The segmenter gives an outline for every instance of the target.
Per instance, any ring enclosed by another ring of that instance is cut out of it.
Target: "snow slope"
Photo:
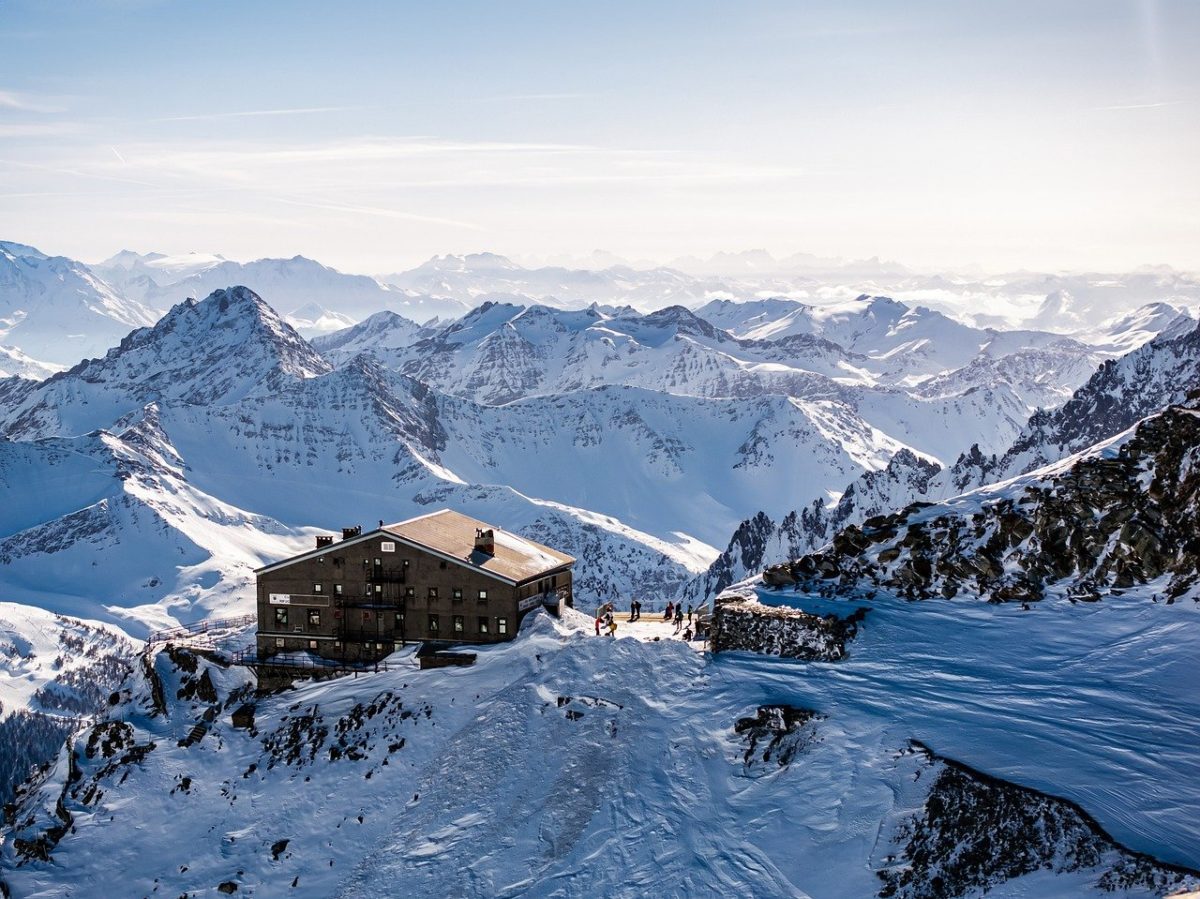
[[[65,366],[42,362],[32,358],[16,347],[6,346],[0,346],[0,378],[9,377],[19,377],[36,380],[44,380],[56,372],[64,370]]]
[[[1132,601],[1088,607],[1054,603],[1032,613],[965,600],[939,604],[875,603],[847,661],[808,665],[737,654],[709,657],[673,640],[603,639],[536,613],[513,643],[480,649],[474,667],[417,671],[410,654],[393,655],[388,672],[313,684],[256,700],[253,732],[233,729],[228,715],[244,699],[245,673],[161,653],[133,678],[110,722],[78,737],[79,779],[68,783],[65,760],[20,798],[17,827],[3,845],[6,882],[18,897],[207,892],[227,882],[255,896],[613,896],[878,896],[904,842],[901,823],[927,803],[946,764],[912,751],[911,740],[1008,783],[967,776],[969,788],[998,790],[1010,808],[1072,822],[1071,844],[1042,829],[1010,835],[981,818],[979,831],[940,835],[986,854],[992,874],[989,895],[1030,899],[1093,894],[1105,873],[1138,866],[1097,828],[1135,850],[1194,867],[1200,842],[1194,814],[1200,770],[1186,722],[1200,713],[1187,679],[1195,644],[1195,607]],[[1161,896],[1161,884],[1190,882],[1145,859],[1120,896]],[[800,726],[772,731],[763,707],[797,708]],[[1080,847],[1097,847],[1095,860],[1054,873]],[[994,872],[1023,862],[1032,872],[1008,881]],[[1094,821],[1029,789],[1075,801]],[[211,725],[195,727],[209,707],[216,709]]]

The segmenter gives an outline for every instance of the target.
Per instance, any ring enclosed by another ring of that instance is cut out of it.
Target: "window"
[[[340,640],[338,640],[333,643],[335,649],[340,649],[342,648],[342,644]]]
[[[364,623],[372,620],[372,613],[368,610],[364,610],[362,614],[362,619]]]
[[[415,598],[415,587],[407,586],[405,589],[404,596],[407,598]]]
[[[276,648],[283,648],[285,644],[284,638],[276,637],[274,642]]]
[[[462,634],[465,630],[465,621],[464,616],[458,615],[454,615],[452,620],[454,633]]]
[[[383,589],[382,584],[375,584],[374,587],[374,593],[378,596],[382,595]]]
[[[404,614],[397,612],[394,617],[394,625],[396,630],[402,632],[404,628]]]
[[[504,616],[497,619],[497,634],[508,634],[507,620]]]
[[[452,589],[452,599],[455,601],[462,601],[463,597],[463,592],[462,588],[456,587]]]
[[[478,600],[481,602],[486,602],[488,598],[488,594],[486,589],[482,589],[478,591]]]
[[[313,594],[322,594],[322,584],[316,582],[313,586]]]
[[[334,594],[340,596],[343,592],[343,584],[334,584]]]
[[[428,617],[428,632],[435,633],[439,632],[439,616],[435,614],[430,614]]]
[[[438,599],[438,587],[428,587],[428,599]]]
[[[319,627],[321,623],[321,613],[319,609],[308,609],[308,625]]]
[[[481,634],[489,634],[489,619],[486,617],[478,617],[478,632]]]
[[[444,570],[447,568],[447,563],[445,560],[441,560],[440,563],[440,568]]]
[[[394,553],[396,546],[395,542],[387,541],[383,541],[380,546],[381,552],[386,553]]]
[[[288,622],[288,609],[285,607],[277,607],[275,610],[275,625],[287,626]]]
[[[308,648],[311,650],[316,650],[318,647],[318,641],[314,639],[310,639],[308,642]]]

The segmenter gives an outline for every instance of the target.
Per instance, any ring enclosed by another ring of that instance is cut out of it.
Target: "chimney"
[[[362,529],[361,525],[357,526],[351,527],[344,527],[342,530],[342,539],[345,540],[360,536]]]
[[[492,528],[484,529],[477,528],[475,538],[475,550],[493,556],[495,555],[495,543],[494,532]]]
[[[322,548],[327,547],[332,545],[334,538],[332,535],[316,535],[316,548]]]

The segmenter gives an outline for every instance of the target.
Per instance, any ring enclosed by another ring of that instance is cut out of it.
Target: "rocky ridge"
[[[1086,601],[1161,578],[1167,601],[1195,592],[1200,551],[1196,536],[1200,518],[1200,412],[1193,405],[1173,406],[1093,449],[1036,472],[938,504],[915,503],[896,513],[876,516],[838,533],[827,548],[766,569],[762,579],[770,586],[796,586],[825,595],[863,593],[877,588],[915,599],[973,594],[993,602],[1041,600],[1052,589]]]

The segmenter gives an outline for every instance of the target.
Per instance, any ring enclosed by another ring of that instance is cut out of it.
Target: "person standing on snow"
[[[669,601],[666,606],[666,609],[664,615],[664,621],[670,622],[672,620],[674,611],[674,606],[673,602]]]

